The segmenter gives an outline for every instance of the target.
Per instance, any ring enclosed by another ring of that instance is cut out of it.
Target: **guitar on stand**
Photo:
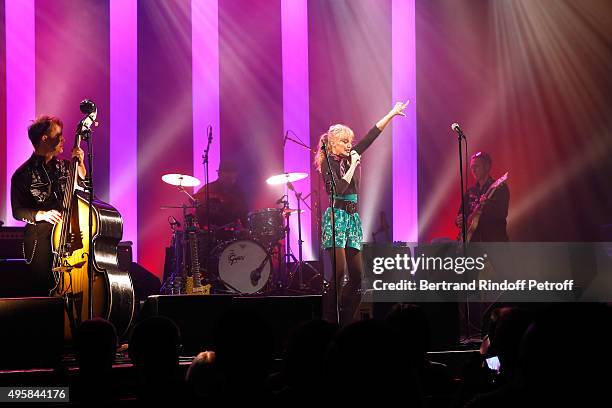
[[[177,187],[179,192],[186,193],[193,205],[173,206],[164,206],[160,209],[174,209],[183,208],[183,230],[177,229],[180,225],[173,216],[170,223],[173,233],[173,263],[176,268],[164,283],[160,292],[167,294],[201,294],[210,295],[210,283],[203,286],[199,253],[198,230],[195,220],[195,215],[187,213],[187,209],[197,209],[199,205],[197,200],[186,191],[183,187],[194,187],[200,185],[200,180],[191,176],[179,174],[167,174],[162,176],[162,180],[166,183]]]
[[[190,264],[190,274],[186,276],[186,294],[197,294],[210,295],[211,284],[202,285],[202,281],[203,277],[200,271],[198,240],[197,234],[198,230],[194,221],[195,216],[192,214],[185,214],[185,242],[188,242],[189,246]],[[186,268],[187,260],[188,259],[184,258],[184,269]]]

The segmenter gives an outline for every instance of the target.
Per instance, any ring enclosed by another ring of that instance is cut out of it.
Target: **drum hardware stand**
[[[254,273],[257,269],[262,269],[265,265],[268,259],[270,263],[274,259],[275,251],[277,251],[276,258],[278,262],[278,268],[271,264],[271,276],[267,285],[263,290],[265,295],[284,294],[283,291],[287,286],[282,280],[281,269],[283,269],[284,257],[282,245],[280,241],[276,242],[271,242],[263,248],[266,250],[266,257],[264,260],[256,270],[250,273]]]
[[[302,142],[296,134],[293,131],[289,130],[285,133],[283,147],[287,143],[285,142],[290,141],[314,154],[318,153],[316,149],[313,149],[308,145]],[[333,210],[331,214],[332,228],[332,241],[334,249],[332,252],[332,256],[333,278],[335,282],[337,259],[336,261],[335,244],[335,215]],[[326,147],[326,142],[322,146],[322,147],[330,173],[333,194],[330,196],[330,207],[333,207],[333,195],[335,192],[335,182],[329,166],[329,159]],[[316,273],[313,279],[317,276],[322,276],[322,294],[326,294],[329,284],[325,278],[324,273],[315,270],[310,264],[306,263],[306,266],[315,271]],[[318,203],[319,197],[317,193],[315,204],[318,217],[317,218],[317,231],[321,237],[321,226],[320,222],[322,213],[321,215],[320,207]],[[303,284],[303,263],[300,255],[300,289],[310,287]],[[338,302],[337,292],[335,295],[336,315],[336,320],[339,321]],[[323,263],[323,251],[319,245],[319,260]],[[298,198],[298,206],[301,199],[308,208],[311,209],[305,201],[306,196]],[[295,139],[289,136],[289,132],[294,134],[298,140]],[[300,236],[299,240],[300,246],[302,241]],[[298,225],[302,221],[298,218]],[[297,217],[300,217],[299,212]]]
[[[168,219],[172,233],[172,243],[174,259],[172,272],[160,289],[160,293],[171,294],[181,294],[185,292],[184,288],[186,283],[183,274],[183,266],[186,261],[186,234],[189,233],[186,228],[180,229],[181,223],[173,216],[169,216]],[[193,203],[193,205],[188,206],[184,204],[180,207],[176,206],[162,206],[161,209],[166,209],[181,208],[183,216],[183,223],[188,218],[187,209],[198,207],[197,200],[192,197],[183,187],[179,185],[178,190],[183,192],[189,196]],[[179,253],[183,254],[179,257]]]
[[[303,241],[301,235],[301,213],[300,202],[303,201],[308,210],[312,211],[312,209],[305,200],[309,197],[312,193],[304,197],[294,189],[294,186],[289,182],[286,186],[295,193],[298,206],[298,235],[299,257],[298,269],[299,271],[299,289],[302,290],[312,289],[309,285],[305,285],[303,281],[303,270],[304,264],[302,256],[302,247]],[[291,130],[287,130],[285,134],[283,146],[285,146],[287,141],[290,141],[314,154],[317,153],[316,149],[313,149],[308,145],[301,141],[297,135]],[[306,263],[306,266],[315,272],[315,274],[312,279],[316,278],[318,276],[322,276],[323,288],[323,292],[326,285],[324,274],[314,268],[310,264]],[[320,214],[318,214],[317,225],[317,230],[320,230]],[[319,248],[319,260],[323,260],[322,252]],[[294,134],[298,140],[295,139],[289,136],[289,132]],[[335,252],[334,255],[334,269],[336,264],[335,257]],[[318,207],[318,194],[316,207]]]
[[[290,240],[289,238],[290,234],[290,227],[289,220],[290,212],[286,210],[290,208],[287,194],[282,196],[277,202],[283,204],[284,215],[285,219],[285,243],[284,254],[282,255],[280,268],[284,272],[281,277],[279,273],[274,280],[272,292],[278,291],[282,292],[289,287],[288,281],[288,277],[291,272],[289,270],[289,263],[291,258],[297,264],[297,260],[291,251]],[[279,244],[270,243],[268,251],[268,255],[272,253],[274,247]],[[282,249],[279,254],[282,252]]]
[[[179,228],[182,226],[174,216],[169,216],[168,220],[172,233],[172,241],[173,264],[171,273],[163,284],[160,289],[160,293],[167,294],[180,294],[180,289],[182,288],[182,284],[180,274],[181,264],[178,255],[181,250],[180,239],[180,235],[182,232]]]
[[[313,211],[316,215],[315,222],[317,237],[322,237],[322,223],[321,225],[322,216],[320,202],[320,197],[319,190],[313,190],[311,194],[313,195],[314,199],[311,200],[313,207]],[[322,295],[326,294],[329,289],[329,281],[326,280],[323,271],[317,271],[317,273],[312,279],[316,278],[318,276],[322,277],[321,278],[322,285],[320,289]],[[324,252],[322,246],[318,244],[318,258],[320,261],[320,267],[323,268]]]
[[[301,291],[312,290],[312,288],[304,283],[304,279],[303,270],[304,266],[308,267],[315,273],[311,280],[322,274],[309,264],[303,261],[303,244],[301,222],[301,203],[303,202],[306,207],[310,210],[312,210],[305,200],[312,194],[308,194],[306,197],[302,197],[302,193],[297,191],[292,183],[288,181],[287,186],[288,189],[294,192],[297,204],[298,236],[298,259],[293,272],[289,274],[289,285],[290,287],[296,272],[298,277],[298,290]],[[289,239],[289,231],[287,231],[287,236]],[[292,259],[295,259],[294,255]]]

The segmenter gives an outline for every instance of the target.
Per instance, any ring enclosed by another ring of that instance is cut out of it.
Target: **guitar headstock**
[[[495,188],[499,187],[502,184],[506,182],[508,178],[509,172],[507,172],[499,178],[494,182],[492,186]]]

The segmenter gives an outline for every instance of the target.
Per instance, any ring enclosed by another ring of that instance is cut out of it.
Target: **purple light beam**
[[[220,101],[219,78],[219,43],[218,20],[218,0],[211,0],[205,1],[191,0],[192,37],[192,83],[193,139],[193,175],[202,181],[202,185],[195,188],[196,190],[204,186],[205,176],[202,156],[207,144],[207,126],[212,126],[213,138],[209,152],[209,181],[211,182],[217,179],[217,171],[220,161]]]
[[[308,25],[307,0],[281,0],[282,54],[283,101],[283,111],[284,131],[292,131],[291,137],[295,139],[296,135],[307,144],[310,140],[309,117],[308,58]],[[284,172],[301,172],[308,173],[310,177],[294,183],[296,190],[306,196],[311,192],[310,171],[311,154],[308,150],[289,141],[285,144],[284,157]],[[313,254],[311,231],[311,213],[302,202],[301,207],[305,210],[301,217],[303,248],[303,260],[313,260]],[[291,235],[290,240],[291,247],[297,258],[298,250],[298,229],[297,214],[292,214],[290,220]],[[290,208],[297,208],[297,202],[293,191],[287,191]],[[309,206],[312,200],[307,199]]]
[[[133,260],[137,262],[138,248],[137,184],[138,180],[137,165],[137,0],[110,0],[110,144],[109,193],[110,203],[117,208],[123,218],[123,240],[133,242],[132,248]]]
[[[35,0],[6,0],[5,5],[6,57],[6,122],[7,140],[11,142],[6,144],[6,213],[3,218],[8,226],[24,225],[12,218],[10,199],[10,180],[13,173],[32,153],[32,146],[27,136],[27,128],[35,115]]]
[[[411,100],[406,112],[407,118],[403,120],[396,120],[393,124],[393,241],[418,242],[418,201],[417,168],[416,73],[416,49],[415,0],[392,0],[392,96],[393,102]]]

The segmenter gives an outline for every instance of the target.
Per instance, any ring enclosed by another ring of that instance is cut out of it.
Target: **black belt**
[[[358,206],[356,202],[337,199],[333,201],[333,207],[336,208],[346,211],[348,214],[352,214],[358,212]]]

